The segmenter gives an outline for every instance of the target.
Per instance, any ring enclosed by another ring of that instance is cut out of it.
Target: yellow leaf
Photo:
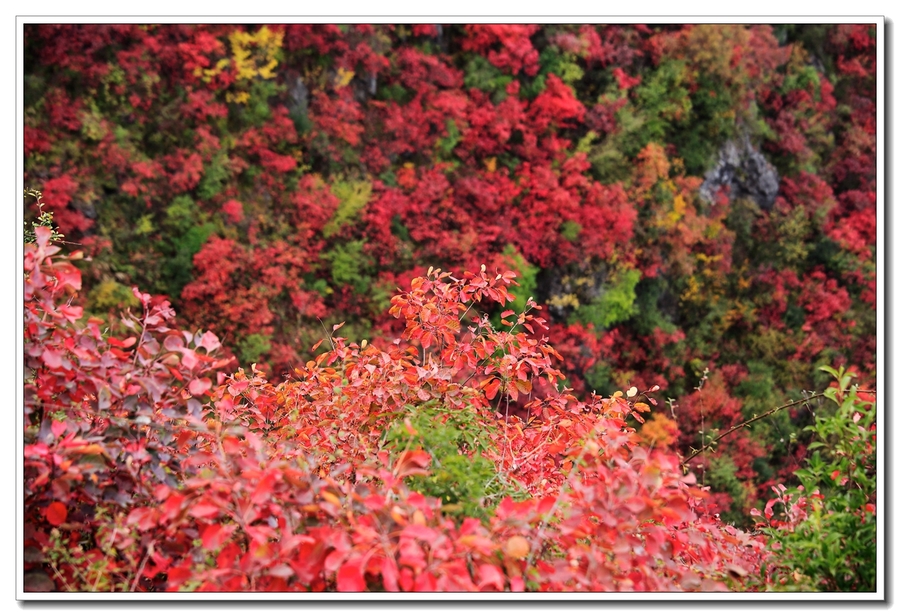
[[[405,525],[407,521],[403,512],[398,506],[393,506],[390,512],[391,517],[397,524],[401,525]]]
[[[334,494],[330,492],[324,491],[321,496],[326,501],[336,506],[341,506],[341,502],[339,498]]]
[[[343,67],[339,67],[337,73],[334,83],[336,90],[347,86],[352,80],[355,75],[354,71],[345,70]]]
[[[249,92],[239,92],[235,94],[230,93],[226,93],[226,101],[231,102],[242,104],[246,103],[250,97]]]

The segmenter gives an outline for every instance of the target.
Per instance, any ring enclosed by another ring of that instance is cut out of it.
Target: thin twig
[[[112,533],[108,544],[106,550],[108,556],[111,549],[117,533],[119,527],[115,527]],[[90,592],[96,592],[97,587],[101,578],[99,571],[93,585]]]
[[[151,541],[147,549],[143,559],[139,566],[137,571],[134,576],[129,592],[134,592],[136,588],[140,578],[140,576],[143,571],[151,553],[152,552],[155,541]]]
[[[807,397],[781,405],[734,426],[716,437],[686,458],[681,464],[685,465],[694,458],[708,449],[726,436],[740,429],[748,426],[781,410],[811,401],[818,398],[824,397],[826,393],[817,393]],[[856,393],[870,393],[875,394],[877,390],[862,390],[858,389]],[[844,390],[845,392],[850,390]]]
[[[791,446],[791,440],[789,435],[786,447],[787,454],[794,465],[799,466],[799,462],[794,455]],[[769,421],[777,432],[783,444],[785,441],[785,435],[781,428],[775,421],[773,417],[769,416],[768,419]]]
[[[320,324],[325,334],[328,339],[333,351],[337,350],[336,349],[332,338],[332,335],[328,333],[327,329],[325,326],[323,321],[319,318],[316,319],[320,322]]]
[[[74,592],[74,590],[68,583],[62,575],[54,563],[54,562],[50,561],[50,565],[57,577],[65,584],[66,588],[69,592]]]
[[[141,331],[139,339],[134,351],[134,356],[132,364],[132,369],[135,369],[138,360],[141,347],[143,346],[146,332],[147,319],[149,316],[149,308],[144,305],[144,315],[140,321]]]

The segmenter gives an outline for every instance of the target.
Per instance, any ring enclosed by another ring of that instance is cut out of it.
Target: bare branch
[[[748,426],[781,410],[811,401],[818,398],[824,397],[825,393],[816,393],[804,398],[781,405],[734,426],[704,445],[685,459],[681,464],[685,465],[693,459],[711,447],[726,436],[738,430]],[[875,394],[877,390],[855,390],[859,393],[870,393]]]

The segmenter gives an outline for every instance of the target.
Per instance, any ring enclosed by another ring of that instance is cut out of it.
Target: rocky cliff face
[[[732,199],[747,197],[753,200],[764,210],[770,209],[774,202],[779,188],[779,177],[776,169],[762,154],[751,145],[750,140],[746,138],[727,142],[719,152],[717,163],[706,175],[703,183],[700,188],[700,196],[708,201],[712,201],[723,187]]]
[[[288,91],[289,100],[288,107],[290,115],[300,115],[304,116],[308,113],[309,99],[309,90],[300,76],[296,76],[293,87]]]

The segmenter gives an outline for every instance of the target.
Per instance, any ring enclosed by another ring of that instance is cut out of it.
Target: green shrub
[[[140,301],[135,297],[131,288],[112,279],[106,278],[97,283],[88,293],[89,304],[96,310],[102,311],[115,310],[121,310],[124,308],[133,308],[137,309],[140,305]]]
[[[800,485],[789,489],[781,486],[776,490],[778,497],[768,502],[764,516],[768,523],[762,528],[768,536],[774,563],[769,573],[777,590],[861,591],[874,592],[876,588],[877,558],[876,545],[876,403],[862,399],[856,386],[849,387],[853,374],[824,367],[840,386],[827,389],[824,395],[838,407],[816,411],[814,424],[806,428],[815,435],[805,467],[795,473]]]
[[[208,220],[208,215],[201,211],[193,199],[185,195],[177,196],[166,210],[163,228],[165,232],[159,244],[159,248],[165,258],[160,267],[161,277],[160,288],[171,297],[177,298],[186,284],[193,279],[193,257],[202,247],[215,228]]]
[[[404,451],[424,450],[432,457],[428,476],[414,476],[406,479],[410,488],[425,495],[441,499],[444,513],[461,518],[470,517],[488,521],[496,504],[505,496],[518,494],[519,490],[510,483],[510,479],[497,471],[493,462],[484,455],[497,441],[490,428],[471,410],[448,410],[432,402],[417,406],[407,406],[405,414],[393,423],[385,435],[385,446],[399,455]]]
[[[271,343],[269,338],[263,334],[257,333],[253,333],[239,341],[236,345],[236,353],[241,361],[242,365],[246,366],[259,361],[261,357],[271,350]]]
[[[371,197],[372,191],[372,183],[366,180],[358,181],[346,180],[338,180],[332,184],[331,191],[339,200],[339,204],[331,220],[327,222],[322,232],[325,237],[329,238],[338,233],[343,227],[356,221],[360,212],[364,209]]]
[[[638,312],[635,304],[636,296],[635,289],[640,279],[640,271],[633,269],[628,269],[615,275],[600,296],[589,304],[581,306],[575,311],[574,316],[577,321],[584,323],[593,323],[597,328],[605,329],[630,318]]]
[[[709,470],[705,476],[706,483],[716,492],[728,494],[733,500],[733,505],[730,510],[722,512],[722,519],[729,523],[743,526],[746,521],[745,516],[739,512],[746,511],[745,507],[749,496],[749,490],[737,477],[738,468],[732,459],[726,455],[718,458],[712,458],[709,463]]]
[[[516,271],[518,275],[516,281],[519,286],[514,288],[511,292],[515,295],[515,299],[508,304],[504,309],[510,309],[518,313],[525,311],[527,300],[531,297],[535,297],[537,293],[537,279],[540,269],[526,261],[513,245],[509,244],[505,248],[503,254],[512,269]]]
[[[464,72],[464,84],[466,89],[478,89],[492,94],[494,104],[498,103],[506,97],[506,86],[513,80],[511,76],[505,75],[485,58],[481,56],[473,56],[466,65]]]
[[[366,273],[372,264],[371,258],[364,251],[364,240],[355,240],[344,244],[340,244],[322,255],[325,260],[331,264],[331,274],[333,283],[338,286],[350,285],[354,288],[355,292],[360,294],[368,292],[371,282],[371,277]]]

